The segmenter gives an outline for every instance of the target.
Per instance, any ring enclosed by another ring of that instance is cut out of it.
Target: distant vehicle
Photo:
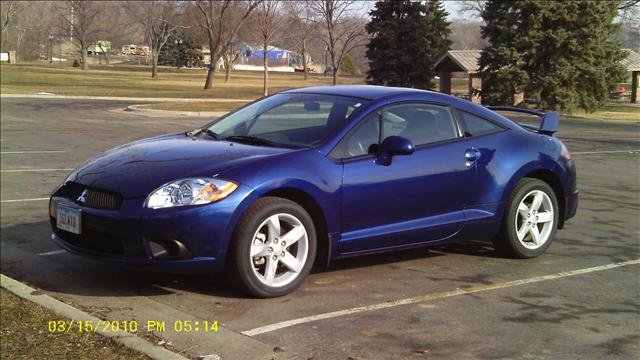
[[[122,48],[122,54],[125,55],[135,55],[144,56],[149,54],[150,52],[149,47],[147,46],[131,44],[129,45],[123,45]]]
[[[526,259],[540,255],[548,249],[558,229],[577,212],[576,166],[564,144],[553,134],[558,131],[558,113],[508,108],[508,110],[540,116],[540,126],[520,125],[497,113],[505,108],[490,109],[444,94],[414,89],[373,86],[330,86],[287,90],[259,100],[195,130],[163,135],[133,142],[105,152],[73,171],[51,196],[49,210],[54,242],[72,252],[137,268],[182,272],[214,272],[226,270],[235,285],[257,297],[273,297],[290,293],[302,283],[315,262],[327,263],[338,258],[425,246],[466,239],[493,239],[495,246],[509,256]]]
[[[111,50],[111,41],[101,40],[93,44],[88,47],[87,52],[89,55],[93,55],[104,54],[109,53]]]

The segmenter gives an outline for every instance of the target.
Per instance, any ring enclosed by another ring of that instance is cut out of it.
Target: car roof
[[[300,93],[313,94],[332,95],[354,97],[369,100],[375,100],[387,96],[414,93],[431,93],[430,91],[408,88],[379,86],[375,85],[337,85],[333,86],[320,86],[300,88],[283,91],[282,93]]]
[[[513,121],[485,107],[457,97],[433,91],[412,88],[394,87],[390,87],[374,85],[335,85],[333,86],[319,86],[299,88],[282,91],[283,94],[312,94],[342,96],[350,97],[374,101],[384,98],[413,97],[419,97],[423,100],[444,103],[456,107],[461,110],[473,113],[479,116],[490,119],[510,128],[522,128]]]

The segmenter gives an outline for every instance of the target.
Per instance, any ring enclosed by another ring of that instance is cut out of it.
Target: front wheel
[[[234,279],[234,283],[247,293],[259,297],[274,297],[284,295],[293,291],[303,282],[312,267],[315,257],[317,239],[313,222],[308,213],[298,204],[283,198],[271,197],[265,197],[256,201],[244,215],[237,227],[232,240],[229,268]]]
[[[557,199],[553,190],[548,184],[540,180],[531,178],[523,178],[516,186],[512,193],[508,202],[501,235],[494,240],[495,248],[509,256],[520,258],[530,258],[538,256],[545,252],[555,236],[559,215]]]

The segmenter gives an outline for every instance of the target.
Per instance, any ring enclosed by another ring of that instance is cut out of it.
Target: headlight
[[[232,193],[238,186],[233,182],[211,178],[187,178],[168,183],[163,185],[148,196],[145,202],[145,207],[154,209],[172,207],[204,204],[211,203],[224,199]]]

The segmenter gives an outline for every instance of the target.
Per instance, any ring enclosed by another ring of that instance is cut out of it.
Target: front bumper
[[[244,200],[250,192],[250,188],[241,186],[227,198],[217,203],[197,206],[160,209],[148,209],[143,207],[144,199],[124,199],[118,210],[106,210],[82,207],[75,202],[56,193],[51,198],[50,209],[55,209],[58,203],[81,210],[81,234],[77,235],[57,228],[55,211],[50,210],[50,220],[53,232],[52,239],[59,246],[73,253],[95,259],[122,264],[130,267],[154,271],[189,273],[209,273],[222,271],[233,229],[243,211]],[[178,251],[165,253],[160,257],[157,244],[180,244]]]
[[[214,257],[194,257],[189,259],[165,260],[161,260],[153,259],[151,256],[138,258],[134,257],[116,256],[93,251],[80,247],[75,246],[70,243],[65,241],[54,233],[51,236],[53,241],[62,248],[72,253],[97,260],[117,263],[129,267],[142,270],[155,271],[171,273],[211,273],[220,272],[223,267],[223,262]]]

